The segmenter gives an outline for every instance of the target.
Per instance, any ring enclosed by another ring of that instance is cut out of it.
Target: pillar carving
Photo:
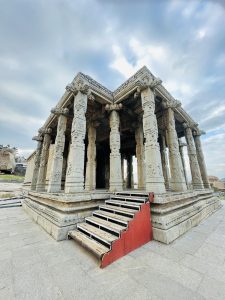
[[[183,147],[187,145],[184,143],[179,139],[179,149],[182,163],[184,176],[185,177],[185,181],[188,188],[188,182],[186,168],[184,156]]]
[[[145,140],[145,147],[144,145],[145,153],[145,179],[146,189],[148,192],[165,193],[165,187],[164,180],[162,172],[162,168],[160,155],[160,151],[158,141],[158,130],[157,121],[155,113],[155,99],[153,89],[162,82],[156,79],[152,83],[142,90],[141,93],[142,107],[144,112],[143,117],[143,128]]]
[[[57,192],[61,191],[62,169],[63,171],[63,155],[65,143],[65,134],[67,123],[67,116],[69,112],[70,111],[66,108],[56,108],[51,110],[52,113],[58,116],[57,135],[56,135],[54,152],[50,178],[48,188],[48,192]]]
[[[163,173],[164,178],[165,182],[166,189],[169,189],[170,187],[170,182],[169,167],[168,158],[166,149],[166,139],[164,135],[162,135],[161,138],[161,157]]]
[[[72,193],[82,191],[84,190],[84,168],[85,146],[84,142],[86,131],[86,119],[85,115],[87,108],[88,89],[88,85],[83,82],[79,82],[75,85],[67,85],[66,90],[74,94],[74,115],[72,123],[71,136],[71,142],[68,160],[67,171],[65,185],[65,193]]]
[[[111,149],[110,156],[110,186],[109,188],[111,192],[117,191],[121,191],[123,189],[122,176],[121,164],[120,143],[120,133],[119,131],[120,119],[119,115],[118,110],[122,108],[122,104],[114,104],[110,105],[106,104],[106,110],[110,111],[109,121],[110,125],[110,151]]]
[[[165,101],[164,100],[163,105],[166,110],[165,111],[166,117],[167,139],[169,150],[169,154],[170,172],[171,176],[170,181],[171,188],[175,191],[185,191],[187,190],[187,186],[185,180],[181,158],[179,148],[179,146],[177,134],[175,126],[175,120],[174,113],[173,109],[179,106],[180,106],[180,102],[175,100],[174,100],[169,103]]]
[[[98,125],[97,123],[93,123],[93,122],[88,125],[88,140],[87,157],[86,172],[85,189],[88,190],[94,190],[96,187],[96,128]]]
[[[144,139],[143,130],[143,126],[142,122],[140,123],[139,123],[137,128],[135,130],[136,151],[137,163],[137,170],[138,184],[138,188],[140,189],[144,189],[145,185],[145,173],[144,154]]]
[[[197,154],[197,158],[200,170],[203,183],[205,188],[210,188],[210,184],[208,178],[206,166],[203,152],[202,148],[201,141],[200,137],[203,132],[198,129],[197,129],[193,132],[195,144]]]
[[[34,138],[32,139],[35,140],[38,142],[37,145],[35,157],[34,167],[32,179],[31,186],[31,190],[36,190],[36,186],[38,178],[39,169],[40,165],[41,155],[43,141],[43,137],[40,135],[32,137]]]
[[[49,148],[51,141],[51,135],[52,129],[50,128],[43,128],[39,130],[41,134],[43,134],[44,137],[43,142],[42,150],[41,154],[39,171],[38,176],[36,187],[36,191],[44,191],[45,189],[46,173],[47,169],[48,157],[49,152]]]
[[[195,145],[194,141],[191,126],[185,123],[184,122],[185,134],[187,143],[190,166],[192,177],[192,185],[194,189],[202,189],[204,188],[202,180],[199,166],[197,156]]]

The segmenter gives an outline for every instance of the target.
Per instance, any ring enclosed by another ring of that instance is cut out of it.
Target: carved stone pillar
[[[161,157],[163,173],[164,178],[165,182],[166,189],[169,189],[170,187],[170,179],[169,170],[169,166],[166,148],[166,142],[165,137],[163,134],[161,137],[161,145],[160,143],[161,149]]]
[[[36,187],[36,191],[41,192],[39,191],[44,191],[45,189],[46,174],[47,168],[48,158],[49,148],[51,141],[51,135],[52,129],[50,128],[46,128],[48,129],[40,129],[40,131],[44,136],[42,150],[41,155],[40,164],[37,182]]]
[[[161,161],[160,152],[158,141],[158,129],[156,117],[155,112],[155,98],[153,90],[151,90],[162,82],[156,79],[155,79],[141,92],[142,107],[144,112],[143,119],[143,127],[145,139],[145,173],[146,191],[151,192],[160,193],[164,193],[165,189],[164,178],[163,178]]]
[[[139,123],[137,128],[135,130],[136,151],[137,163],[137,170],[138,184],[138,188],[140,189],[144,189],[145,185],[145,173],[144,154],[144,143],[143,128],[143,124],[141,123]]]
[[[185,181],[188,188],[188,182],[186,169],[184,157],[183,147],[187,145],[184,143],[179,139],[179,149],[182,163],[184,176],[185,177]]]
[[[57,192],[61,191],[62,170],[63,168],[63,154],[65,143],[65,134],[67,122],[67,117],[69,110],[66,108],[55,108],[50,111],[58,116],[57,135],[56,135],[54,152],[51,170],[51,173],[48,188],[48,192]]]
[[[190,166],[192,177],[192,183],[193,189],[202,189],[204,188],[202,180],[199,166],[197,158],[196,150],[194,141],[192,133],[192,130],[189,125],[185,123],[184,126],[186,128],[185,131],[187,144],[188,150],[188,154],[189,158]]]
[[[133,189],[134,187],[133,172],[133,157],[132,155],[128,155],[127,158],[127,188],[129,188]]]
[[[107,104],[106,106],[106,110],[110,111],[110,115],[109,119],[110,123],[110,151],[111,149],[110,158],[110,186],[109,188],[111,192],[120,191],[123,189],[122,177],[121,164],[120,143],[120,134],[119,130],[120,120],[119,114],[117,110],[121,109],[123,105],[111,104],[112,105]]]
[[[198,162],[200,170],[203,183],[205,188],[211,188],[210,185],[208,178],[206,166],[203,152],[201,142],[200,137],[203,132],[198,129],[197,129],[193,132],[195,144],[197,155]]]
[[[165,101],[164,101],[163,105],[166,109],[165,114],[166,112],[166,117],[167,135],[169,151],[169,157],[170,169],[171,177],[170,181],[171,187],[174,191],[185,191],[187,190],[187,186],[185,180],[181,158],[179,150],[179,146],[177,134],[175,126],[175,121],[173,108],[179,107],[180,103],[181,102],[174,100],[169,103]]]
[[[36,190],[36,186],[38,178],[39,169],[40,165],[41,155],[43,141],[43,137],[40,135],[33,137],[33,140],[36,140],[38,142],[36,150],[34,166],[33,174],[32,179],[31,186],[31,190]]]
[[[86,172],[85,189],[88,190],[94,190],[96,187],[96,126],[99,124],[91,123],[90,123],[88,127],[88,140],[87,157]]]
[[[123,188],[125,188],[125,184],[123,183],[125,183],[124,172],[124,158],[125,157],[121,156],[121,166],[122,178]]]
[[[87,108],[87,101],[88,85],[82,82],[78,82],[76,86],[73,85],[69,85],[66,87],[67,91],[74,93],[74,116],[72,124],[71,135],[71,142],[68,160],[66,179],[65,186],[65,193],[72,193],[82,191],[84,190],[84,168],[85,146],[84,142],[86,131],[86,119],[85,115]]]

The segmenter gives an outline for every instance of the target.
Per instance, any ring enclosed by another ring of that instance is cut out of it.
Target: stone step
[[[111,243],[119,238],[116,236],[105,231],[87,223],[81,223],[77,225],[77,229],[88,235],[89,237],[95,239],[97,242],[102,243],[102,244],[111,248]]]
[[[126,196],[124,195],[125,196],[120,195],[122,196],[117,196],[118,195],[114,196],[111,196],[110,200],[115,200],[113,199],[127,202],[134,202],[142,204],[146,202],[146,199],[144,198],[135,197],[134,199],[134,197]]]
[[[115,195],[131,196],[132,197],[139,197],[148,199],[148,193],[144,192],[127,191],[126,191],[122,192],[116,192]]]
[[[112,213],[107,212],[102,210],[103,211],[98,210],[93,212],[93,216],[97,216],[98,217],[103,218],[108,221],[111,222],[115,222],[116,224],[120,223],[119,224],[127,226],[128,222],[133,219],[128,217],[127,217]]]
[[[79,243],[85,248],[87,249],[100,259],[101,259],[104,254],[110,251],[110,248],[107,247],[88,237],[88,236],[81,232],[77,230],[71,230],[73,231],[69,231],[68,236],[70,237]]]
[[[106,200],[105,203],[107,204],[121,207],[135,210],[139,211],[140,209],[140,205],[141,207],[142,203],[134,202],[121,201],[113,199],[111,200]]]
[[[99,210],[102,210],[114,213],[115,214],[120,214],[128,216],[132,218],[133,218],[135,214],[138,211],[131,209],[119,207],[117,206],[118,207],[111,205],[99,205]]]
[[[93,216],[89,217],[87,217],[85,218],[86,222],[93,224],[101,229],[104,229],[109,231],[119,236],[121,232],[127,228],[127,226],[123,226],[116,224],[112,222],[106,221],[100,218]]]

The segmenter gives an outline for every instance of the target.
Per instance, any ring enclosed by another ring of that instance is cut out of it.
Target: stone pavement
[[[5,208],[0,210],[0,298],[5,300],[12,299],[30,300],[55,299],[144,299],[225,299],[225,205],[223,208],[196,227],[170,245],[165,245],[154,241],[149,243],[114,263],[105,269],[99,269],[94,258],[72,240],[56,242],[36,224],[28,216],[21,207],[15,208]]]

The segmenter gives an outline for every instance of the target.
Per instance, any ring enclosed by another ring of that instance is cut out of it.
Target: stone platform
[[[110,193],[105,190],[97,190],[92,192],[85,192],[73,194],[55,193],[55,194],[35,192],[28,192],[26,197],[22,204],[25,210],[30,214],[34,221],[43,227],[54,239],[59,240],[67,239],[68,231],[72,230],[76,228],[77,223],[83,222],[84,218],[91,215],[94,210],[97,209],[99,204],[103,204],[104,201],[110,198]],[[197,225],[215,211],[222,206],[217,197],[213,196],[212,190],[208,189],[207,190],[191,191],[179,193],[169,192],[162,194],[156,194],[154,201],[151,205],[151,215],[153,230],[153,238],[156,240],[166,244],[170,243],[193,227]]]
[[[46,193],[28,192],[26,197],[22,203],[23,207],[27,212],[34,220],[37,223],[43,227],[52,237],[58,241],[62,240],[67,239],[67,235],[68,231],[76,228],[76,224],[82,221],[86,217],[90,215],[93,210],[97,208],[99,204],[103,203],[105,200],[109,198],[109,193],[105,191],[99,191],[91,193],[87,192],[87,193],[66,194],[60,193],[52,194]]]
[[[155,240],[168,244],[189,230],[193,227],[197,225],[204,219],[221,207],[221,203],[217,197],[213,195],[212,190],[208,189],[207,190],[191,191],[180,193],[168,193],[155,196],[154,204],[151,204],[152,223],[153,229],[153,236]]]

